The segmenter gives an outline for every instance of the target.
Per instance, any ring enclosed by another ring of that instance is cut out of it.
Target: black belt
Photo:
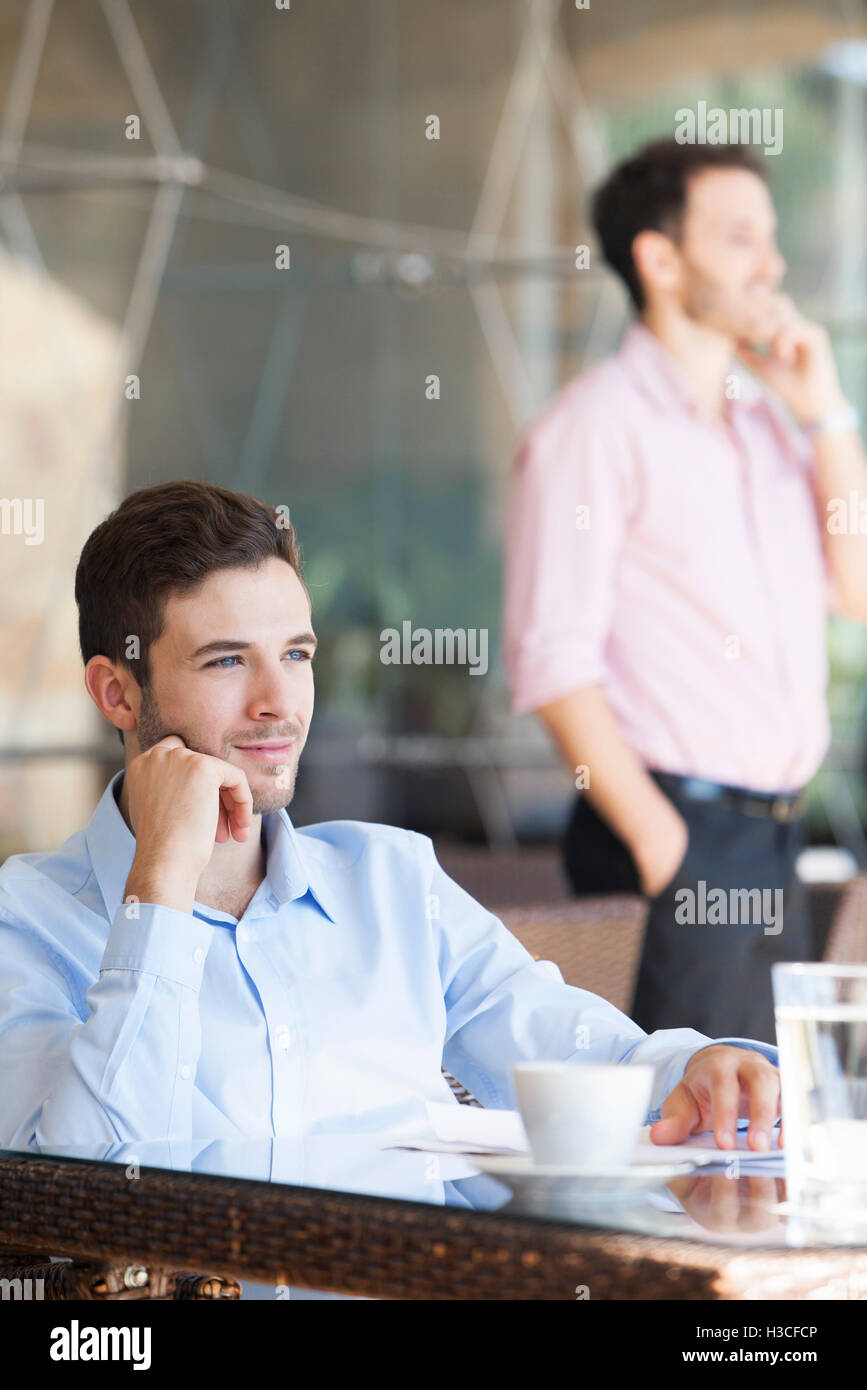
[[[803,815],[806,804],[806,791],[782,794],[759,792],[718,783],[698,777],[678,775],[647,769],[663,790],[669,790],[675,795],[695,802],[711,802],[748,815],[771,819],[783,823],[798,819]]]

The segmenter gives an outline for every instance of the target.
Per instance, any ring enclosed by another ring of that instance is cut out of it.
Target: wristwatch
[[[805,434],[810,438],[826,435],[836,435],[859,429],[860,425],[860,412],[851,404],[847,404],[820,417],[816,420],[802,426]]]

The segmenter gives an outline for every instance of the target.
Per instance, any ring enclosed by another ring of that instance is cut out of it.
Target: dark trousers
[[[665,889],[651,901],[630,1017],[646,1031],[689,1026],[711,1037],[735,1036],[776,1043],[770,969],[775,961],[807,961],[814,958],[804,891],[794,872],[795,859],[804,841],[801,820],[782,823],[705,802],[687,800],[666,784],[665,793],[674,802],[689,828],[689,843],[683,864]],[[640,893],[638,873],[631,853],[582,796],[578,798],[565,836],[564,854],[567,873],[575,894]]]

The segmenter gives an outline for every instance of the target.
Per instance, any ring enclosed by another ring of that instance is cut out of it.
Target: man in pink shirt
[[[550,731],[581,789],[565,839],[566,868],[576,894],[640,890],[651,903],[632,1016],[647,1031],[679,1024],[774,1041],[770,966],[775,960],[811,959],[813,949],[793,863],[802,842],[803,791],[827,748],[825,627],[828,607],[867,622],[867,534],[839,524],[843,499],[867,496],[867,474],[856,412],[843,395],[826,331],[802,318],[779,287],[786,267],[775,242],[776,220],[761,158],[742,146],[701,146],[662,141],[645,148],[613,172],[594,200],[594,222],[605,258],[625,281],[638,315],[618,353],[566,385],[522,437],[512,480],[505,583],[504,656],[515,712],[535,711]]]

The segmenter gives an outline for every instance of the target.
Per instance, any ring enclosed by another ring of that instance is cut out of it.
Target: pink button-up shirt
[[[811,480],[812,446],[772,399],[733,362],[726,422],[713,423],[699,417],[691,384],[675,359],[649,330],[638,322],[628,329],[619,352],[565,386],[524,434],[516,460],[510,496],[505,584],[504,657],[515,712],[527,712],[589,684],[601,684],[629,744],[647,766],[763,791],[786,791],[802,787],[816,771],[828,744],[826,622],[830,592]]]

